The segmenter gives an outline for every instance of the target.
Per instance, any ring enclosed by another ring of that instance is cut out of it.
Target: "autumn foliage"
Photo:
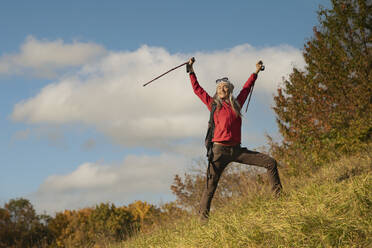
[[[319,166],[322,162],[331,160],[343,154],[350,154],[365,149],[371,141],[372,125],[372,37],[371,29],[372,25],[372,6],[371,1],[361,0],[332,0],[332,9],[319,9],[319,26],[314,28],[314,36],[305,44],[303,54],[306,64],[303,70],[294,68],[288,79],[284,80],[283,85],[274,97],[275,103],[274,107],[280,132],[283,137],[282,142],[275,143],[271,140],[274,156],[295,171],[299,169],[303,170],[305,166],[314,167]]]
[[[269,138],[272,155],[283,165],[290,176],[304,177],[301,171],[306,172],[342,155],[350,155],[371,147],[372,135],[372,15],[372,2],[367,0],[331,0],[332,8],[318,11],[319,25],[314,28],[314,34],[304,46],[303,54],[306,64],[304,69],[294,68],[288,79],[283,79],[283,84],[274,97],[277,122],[283,140],[275,141]],[[30,201],[23,199],[13,199],[0,208],[0,247],[104,247],[108,244],[127,240],[138,232],[150,232],[155,226],[168,225],[178,219],[189,216],[197,211],[198,205],[205,182],[206,160],[200,160],[196,169],[182,176],[176,175],[170,188],[176,197],[176,201],[164,204],[159,207],[145,202],[137,201],[127,206],[116,206],[111,203],[102,203],[93,207],[76,210],[67,210],[56,213],[54,217],[46,215],[37,215]],[[217,208],[228,204],[232,199],[243,196],[248,200],[255,199],[253,195],[265,192],[266,183],[259,170],[234,165],[228,167],[220,181],[214,198],[213,207]],[[366,209],[372,205],[365,200]]]
[[[25,199],[21,199],[15,200],[13,199],[5,204],[4,208],[0,208],[0,247],[39,247],[49,242],[51,237],[50,233],[46,224],[50,217],[45,215],[37,215],[31,203]]]
[[[116,207],[114,204],[106,203],[102,203],[93,207],[76,210],[67,210],[56,213],[54,217],[46,215],[37,215],[32,205],[29,200],[21,198],[22,199],[12,199],[2,208],[0,208],[0,248],[11,247],[17,248],[23,247],[105,247],[107,244],[126,240],[138,232],[148,232],[157,225],[166,222],[178,216],[183,215],[183,211],[171,203],[165,204],[159,208],[146,202],[137,201],[127,206]]]

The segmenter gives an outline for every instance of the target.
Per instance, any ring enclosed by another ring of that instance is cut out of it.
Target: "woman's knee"
[[[266,166],[267,166],[268,169],[277,169],[277,161],[273,158],[269,156],[268,157],[267,161],[268,161]]]

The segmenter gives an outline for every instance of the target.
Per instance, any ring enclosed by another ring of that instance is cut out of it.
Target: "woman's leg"
[[[226,156],[224,149],[219,147],[214,146],[213,149],[214,156],[213,157],[213,161],[209,162],[209,167],[208,165],[206,184],[201,198],[200,205],[199,214],[202,219],[208,219],[212,200],[215,192],[217,188],[218,183],[223,171],[227,165],[231,160],[231,156]]]
[[[270,183],[271,183],[273,192],[277,195],[281,192],[282,188],[281,184],[276,160],[267,155],[264,154],[259,152],[253,151],[251,151],[246,148],[238,148],[234,155],[234,161],[240,163],[257,166],[266,168],[267,169],[267,173]]]

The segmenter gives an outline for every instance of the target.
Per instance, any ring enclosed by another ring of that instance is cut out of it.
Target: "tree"
[[[10,214],[8,210],[4,208],[0,208],[0,248],[4,248],[12,244],[12,227],[11,229],[12,224],[10,218]]]
[[[66,212],[62,212],[56,213],[55,217],[51,219],[48,223],[48,227],[50,231],[53,238],[52,244],[51,247],[64,247],[64,233],[69,224],[71,220],[71,212],[67,210],[64,211]]]
[[[37,215],[32,205],[29,200],[21,198],[17,199],[12,199],[7,203],[5,204],[4,208],[0,208],[0,247],[27,247],[40,246],[50,242],[51,236],[47,226],[50,217],[46,215]]]
[[[275,103],[274,110],[276,114],[279,131],[283,137],[283,141],[279,144],[271,141],[273,154],[276,158],[295,168],[307,161],[311,161],[312,165],[321,163],[341,154],[349,154],[364,148],[371,142],[372,126],[372,36],[371,32],[372,22],[372,2],[365,0],[331,0],[332,5],[331,9],[320,8],[318,14],[319,26],[314,28],[314,35],[304,46],[303,55],[306,63],[305,70],[294,68],[288,79],[283,82],[284,86],[278,90],[278,94],[274,98]]]
[[[53,247],[84,247],[105,246],[110,242],[115,242],[127,239],[133,234],[133,227],[136,223],[132,214],[126,207],[117,208],[114,204],[106,203],[102,203],[92,208],[86,208],[78,210],[66,210],[62,213],[58,213],[55,218],[51,220],[49,226],[54,235]]]

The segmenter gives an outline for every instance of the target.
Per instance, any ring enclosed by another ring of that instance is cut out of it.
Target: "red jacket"
[[[235,115],[232,108],[229,103],[224,102],[220,110],[216,110],[214,116],[215,127],[214,132],[213,142],[227,142],[230,144],[236,144],[236,145],[241,143],[241,127],[242,121],[240,116]],[[213,99],[199,84],[196,77],[195,73],[190,73],[190,77],[192,86],[195,93],[202,101],[208,108],[211,112],[211,106]],[[243,87],[236,99],[242,107],[245,102],[253,84],[257,78],[257,74],[253,73],[246,82]]]

